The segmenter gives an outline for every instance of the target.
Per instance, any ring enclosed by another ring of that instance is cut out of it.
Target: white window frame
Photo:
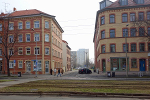
[[[26,50],[26,55],[30,55],[31,54],[31,50],[30,47],[27,47]],[[27,53],[30,52],[30,54]]]
[[[18,42],[23,42],[23,35],[21,33],[18,37]]]
[[[14,66],[14,61],[9,61],[9,68],[13,68]]]
[[[23,55],[23,48],[19,47],[18,50],[18,55]]]
[[[40,34],[39,33],[35,33],[34,36],[34,41],[40,41]]]
[[[39,47],[35,47],[34,49],[34,53],[35,55],[39,55],[40,53],[40,48]],[[36,48],[37,48],[37,49],[36,50]],[[36,53],[36,51],[37,51],[37,52]]]
[[[45,50],[45,55],[49,55],[49,48],[46,47]]]
[[[26,42],[27,42],[31,42],[29,41],[31,40],[28,41],[29,38],[30,40],[30,35],[31,34],[26,34]],[[29,37],[28,37],[28,36],[29,36]]]
[[[13,35],[9,35],[9,43],[13,43],[14,41],[14,36]]]
[[[49,34],[45,34],[45,42],[49,42]]]
[[[43,61],[39,60],[37,62],[37,71],[42,71],[42,62]],[[33,66],[33,71],[36,71],[34,67],[35,64],[36,66],[36,61],[34,61]]]
[[[9,23],[9,30],[14,30],[14,23]]]
[[[18,29],[23,29],[23,24],[24,23],[20,22],[18,24]]]
[[[34,21],[34,28],[40,28],[40,22],[38,21]]]
[[[18,68],[23,68],[23,61],[18,61]]]
[[[30,22],[28,20],[26,23],[26,29],[30,29]]]
[[[13,49],[11,49],[13,50],[9,49],[9,55],[13,55],[14,53]]]
[[[45,28],[49,28],[49,22],[47,21],[45,21]]]

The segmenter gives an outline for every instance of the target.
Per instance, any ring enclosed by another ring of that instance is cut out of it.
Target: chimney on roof
[[[13,11],[16,11],[16,8],[14,6]]]

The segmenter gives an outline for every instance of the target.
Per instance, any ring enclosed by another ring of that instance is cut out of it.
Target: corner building
[[[147,38],[141,35],[143,31],[141,31],[141,27],[143,28],[142,29],[149,33],[150,27],[150,26],[148,26],[134,27],[132,23],[133,22],[137,19],[141,21],[145,20],[150,21],[150,0],[118,0],[114,2],[112,2],[109,0],[104,0],[100,2],[100,10],[97,11],[95,26],[94,38],[93,38],[95,54],[95,64],[97,72],[104,73],[108,71],[113,71],[126,74],[126,47],[125,36],[127,40],[127,55],[128,69],[129,73],[139,72],[140,71],[149,72],[150,70],[150,59],[148,55],[150,51],[150,42],[146,41]]]
[[[12,37],[8,37],[13,39],[13,34],[14,29],[13,28],[14,26],[18,26],[19,34],[17,43],[15,43],[15,46],[18,47],[18,52],[14,54],[11,58],[9,63],[10,73],[15,74],[17,74],[17,72],[21,72],[23,74],[35,74],[37,68],[37,74],[49,74],[51,68],[54,72],[54,68],[58,69],[62,69],[62,36],[63,30],[55,18],[55,16],[50,15],[43,12],[35,9],[31,10],[26,10],[18,11],[17,12],[15,7],[14,10],[10,15],[12,19],[10,20],[9,25],[11,24],[12,29],[11,27],[9,30],[12,36]],[[7,66],[5,58],[4,58],[0,52],[1,56],[0,54],[1,71],[3,74],[4,70],[7,75]],[[5,27],[4,21],[0,21],[0,25]],[[3,30],[1,27],[0,34],[4,34]],[[35,66],[36,64],[36,54],[37,56],[37,67]],[[0,49],[1,51],[5,48],[1,47]],[[15,61],[15,67],[14,64],[14,59]],[[36,45],[36,41],[37,43],[37,48]],[[5,14],[0,14],[3,15]],[[33,28],[34,30],[31,29]]]

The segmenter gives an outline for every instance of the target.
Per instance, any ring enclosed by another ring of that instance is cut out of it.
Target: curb
[[[59,96],[73,96],[88,97],[106,97],[111,98],[109,97],[116,98],[133,98],[146,99],[150,99],[150,94],[131,94],[117,93],[97,93],[83,92],[45,92],[40,91],[36,92],[0,92],[0,95],[40,95],[40,96],[44,95]]]

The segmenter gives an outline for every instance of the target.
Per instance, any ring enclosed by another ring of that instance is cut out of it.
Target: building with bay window
[[[150,26],[144,26],[137,27],[133,25],[133,22],[137,20],[142,21],[150,21],[150,1],[148,0],[117,0],[113,2],[109,0],[104,0],[100,2],[100,10],[97,11],[95,26],[94,38],[93,38],[95,54],[95,64],[97,71],[104,73],[108,71],[112,71],[126,73],[126,49],[127,51],[127,57],[128,69],[129,73],[133,72],[137,72],[141,71],[148,72],[150,71],[150,60],[149,56],[150,48],[150,43],[145,36],[146,33],[150,34]],[[125,38],[127,39],[127,43],[126,45]]]
[[[1,13],[0,16],[1,18],[5,18],[5,16],[11,16],[11,20],[9,22],[9,33],[8,42],[11,43],[14,41],[14,36],[13,32],[15,31],[14,29],[17,25],[18,35],[17,43],[14,45],[18,48],[18,52],[14,54],[14,51],[12,47],[8,50],[9,55],[13,55],[11,58],[9,63],[10,73],[15,74],[13,73],[17,74],[17,72],[21,72],[23,74],[35,74],[36,70],[38,74],[48,74],[50,73],[50,69],[54,70],[54,68],[58,69],[62,69],[62,36],[63,30],[53,15],[50,15],[41,11],[35,9],[31,10],[27,10],[17,11],[14,7],[14,11],[8,15],[8,14]],[[3,55],[1,51],[4,50],[0,42],[0,72],[4,73],[5,72],[7,74],[6,60]],[[8,21],[3,19],[4,20],[0,20],[0,40],[2,40],[4,32],[4,27],[6,27]],[[37,67],[36,64],[36,55],[37,57]],[[37,42],[37,47],[36,45]]]

